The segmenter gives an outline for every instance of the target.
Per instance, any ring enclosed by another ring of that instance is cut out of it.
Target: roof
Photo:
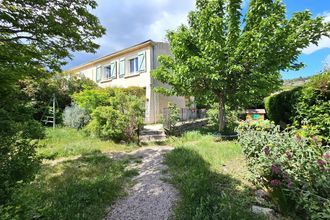
[[[266,113],[265,109],[247,109],[246,112],[248,114],[266,114]]]
[[[72,68],[68,70],[67,71],[67,72],[71,72],[76,71],[84,67],[101,62],[110,58],[138,49],[149,45],[152,45],[157,42],[155,42],[150,39],[146,41],[145,41],[129,47],[112,53],[99,58],[86,63],[80,65]]]

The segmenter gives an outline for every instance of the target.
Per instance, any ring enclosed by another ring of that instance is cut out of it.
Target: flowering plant
[[[322,219],[330,216],[330,155],[329,146],[322,146],[317,137],[312,137],[306,138],[296,134],[294,131],[280,131],[279,127],[271,125],[265,129],[261,129],[257,126],[248,124],[242,124],[239,128],[239,142],[243,148],[252,176],[253,181],[258,185],[269,190],[274,201],[282,212],[286,212],[297,211],[297,213],[304,213],[313,218]]]

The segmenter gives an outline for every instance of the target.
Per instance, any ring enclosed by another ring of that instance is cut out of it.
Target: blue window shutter
[[[144,51],[139,53],[138,54],[138,71],[144,72],[145,70],[146,72],[146,51]]]
[[[123,59],[120,59],[119,64],[119,77],[122,78],[125,74],[126,67],[125,66],[125,62],[126,62],[125,58],[121,58]]]

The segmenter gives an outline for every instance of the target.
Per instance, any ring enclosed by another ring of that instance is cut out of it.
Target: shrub
[[[111,105],[111,100],[110,99],[111,97],[115,97],[117,94],[121,94],[129,96],[134,96],[140,98],[144,98],[145,96],[145,89],[141,87],[116,88],[112,88],[110,87],[108,88],[101,88],[85,90],[74,94],[73,97],[74,102],[76,103],[82,108],[86,110],[90,113],[95,109],[100,106],[107,106]]]
[[[13,191],[19,182],[26,182],[33,179],[35,172],[39,169],[40,161],[36,155],[37,143],[30,140],[22,138],[22,132],[19,132],[16,136],[6,137],[0,138],[0,201],[0,205],[7,203],[10,198]]]
[[[124,136],[124,131],[126,127],[127,123],[127,117],[120,112],[120,111],[115,109],[111,106],[100,106],[95,109],[92,114],[92,119],[91,123],[89,123],[86,129],[86,131],[99,137],[105,139],[121,140],[125,139]]]
[[[85,110],[81,108],[77,105],[73,103],[71,106],[67,106],[64,111],[63,114],[63,122],[65,126],[73,128],[80,129],[83,127],[89,122],[90,118],[90,117],[86,110]]]
[[[170,134],[170,135],[174,133],[175,129],[175,125],[179,122],[180,118],[179,109],[175,104],[171,103],[169,103],[168,109],[168,113],[163,119],[163,124],[164,128],[166,131],[166,133]]]
[[[325,73],[312,77],[308,83],[304,87],[302,91],[301,96],[298,103],[296,108],[297,112],[294,118],[294,122],[293,124],[296,128],[304,130],[309,130],[309,135],[316,136],[320,137],[324,143],[330,144],[330,85],[330,72],[325,72]]]
[[[211,106],[211,108],[207,111],[208,125],[214,130],[218,130],[219,124],[219,105],[220,104],[216,103]],[[239,120],[237,111],[229,110],[227,110],[226,113],[226,125],[225,132],[232,133],[238,125],[238,122]]]
[[[29,78],[21,81],[20,82],[21,97],[31,104],[35,110],[34,118],[40,122],[43,113],[49,111],[48,107],[52,98],[54,93],[57,101],[58,109],[58,113],[56,117],[57,122],[61,122],[62,118],[62,113],[66,107],[72,103],[72,99],[71,97],[74,93],[78,93],[83,90],[96,88],[97,84],[91,80],[85,77],[69,76],[63,73],[60,73],[56,75],[51,77],[46,77],[39,79],[33,79]]]
[[[239,142],[243,148],[252,176],[254,183],[269,190],[275,203],[283,213],[287,213],[290,211],[295,211],[301,215],[307,214],[310,218],[317,219],[327,218],[330,214],[330,197],[330,154],[328,146],[323,146],[317,139],[300,137],[291,132],[285,131],[281,132],[279,128],[273,124],[269,123],[263,130],[258,126],[247,124],[239,126]]]
[[[287,124],[292,124],[293,120],[294,115],[295,117],[296,111],[296,106],[299,98],[301,94],[302,87],[296,87],[296,88],[278,93],[274,95],[270,96],[265,99],[265,106],[267,113],[268,118],[273,121],[277,124],[279,124],[283,122]]]
[[[74,102],[84,109],[89,113],[92,113],[97,107],[101,106],[105,106],[109,105],[109,100],[110,96],[109,92],[105,89],[102,89],[98,88],[100,89],[95,89],[85,90],[74,94],[73,97]]]
[[[144,112],[145,108],[144,104],[144,100],[138,97],[132,95],[128,95],[122,92],[116,92],[114,96],[108,99],[109,103],[108,106],[100,106],[95,109],[92,114],[92,121],[87,125],[86,130],[89,134],[93,134],[99,137],[106,139],[112,139],[117,141],[122,140],[129,141],[133,141],[136,137],[138,133],[140,128],[144,121]]]

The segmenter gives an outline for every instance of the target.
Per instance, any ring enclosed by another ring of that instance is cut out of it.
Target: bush
[[[282,122],[293,125],[295,129],[309,130],[308,134],[314,136],[319,136],[325,144],[330,144],[330,116],[329,112],[330,106],[330,72],[325,72],[311,78],[303,87],[299,87],[292,90],[282,92],[278,94],[266,98],[265,103],[268,117],[278,125]],[[303,135],[306,132],[302,131]]]
[[[208,124],[213,130],[218,130],[219,128],[219,104],[215,102],[207,112]],[[238,122],[239,120],[237,111],[229,110],[227,110],[226,113],[226,125],[225,132],[228,133],[233,133],[235,129],[238,125]]]
[[[67,106],[64,111],[63,114],[63,122],[65,126],[73,128],[80,129],[82,128],[89,122],[90,118],[90,117],[86,110],[85,110],[81,108],[77,105],[73,103],[71,106]]]
[[[115,92],[115,96],[108,98],[108,106],[100,106],[95,109],[92,114],[92,121],[87,125],[86,129],[87,133],[95,135],[104,139],[112,139],[117,141],[122,140],[129,141],[133,141],[135,140],[140,128],[144,121],[144,111],[145,107],[144,100],[138,97],[132,95],[128,95],[122,92]]]
[[[111,105],[110,100],[111,97],[115,97],[117,94],[121,94],[129,96],[134,96],[140,98],[144,98],[145,96],[145,89],[141,87],[129,87],[127,88],[101,88],[85,90],[74,94],[73,97],[74,102],[76,103],[82,108],[86,110],[90,113],[92,113],[97,107],[102,106],[107,106]]]
[[[174,104],[170,103],[168,107],[168,114],[163,119],[163,125],[166,132],[167,133],[170,135],[174,133],[175,129],[175,125],[179,122],[180,118],[179,112],[179,108]]]
[[[96,88],[97,84],[91,80],[85,77],[69,76],[65,74],[60,73],[56,75],[51,77],[46,77],[39,79],[25,79],[20,82],[21,97],[25,99],[35,109],[34,118],[39,121],[45,112],[49,113],[49,103],[55,93],[58,107],[56,117],[57,122],[61,122],[62,118],[62,114],[66,106],[70,105],[72,102],[72,97],[71,97],[74,93],[78,93],[83,90]]]
[[[19,182],[26,182],[33,179],[35,172],[39,169],[40,161],[36,155],[37,143],[30,140],[22,138],[22,132],[19,132],[16,136],[8,137],[4,137],[0,138],[0,198],[0,205],[7,203],[11,196],[11,195]]]
[[[265,99],[265,106],[268,118],[273,121],[277,124],[283,123],[283,122],[287,124],[292,124],[293,120],[294,115],[295,117],[296,111],[296,106],[298,102],[298,100],[301,95],[301,93],[302,87],[296,87],[296,88],[278,93],[274,95],[270,96]]]
[[[316,219],[325,219],[329,217],[330,213],[330,174],[330,154],[328,146],[324,146],[316,139],[300,137],[291,132],[285,131],[281,132],[279,128],[273,124],[269,123],[265,126],[258,126],[247,124],[240,125],[239,130],[239,142],[243,148],[252,176],[254,183],[269,190],[274,201],[283,213],[294,211],[302,216],[306,214],[309,218]]]
[[[325,72],[325,73],[312,77],[308,83],[304,87],[302,91],[301,96],[298,103],[296,107],[297,111],[295,116],[293,126],[299,129],[305,130],[309,130],[309,135],[316,136],[322,139],[323,143],[330,144],[330,72]]]

